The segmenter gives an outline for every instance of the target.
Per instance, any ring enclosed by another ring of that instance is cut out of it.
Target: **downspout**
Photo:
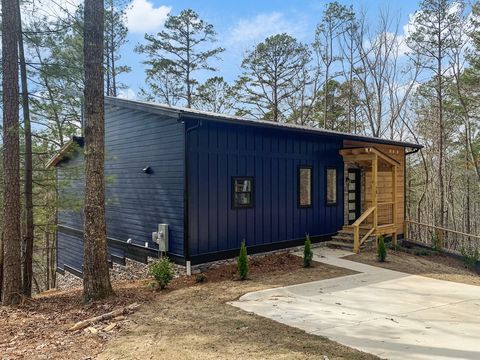
[[[202,120],[197,119],[197,124],[187,129],[187,123],[186,119],[182,118],[181,113],[178,120],[179,121],[183,122],[185,126],[184,139],[184,168],[185,172],[184,179],[184,254],[186,270],[188,276],[192,275],[191,274],[191,263],[189,249],[189,209],[188,205],[189,187],[189,180],[188,176],[189,168],[188,164],[189,156],[188,135],[190,132],[199,128],[202,126]]]

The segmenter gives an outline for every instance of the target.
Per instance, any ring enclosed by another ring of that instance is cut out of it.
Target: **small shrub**
[[[387,255],[387,248],[383,236],[380,236],[378,240],[377,249],[377,258],[379,262],[385,262]]]
[[[196,275],[196,280],[195,278],[196,283],[202,283],[206,282],[207,278],[206,277],[203,273],[200,273]]]
[[[435,233],[433,233],[431,237],[431,245],[434,250],[438,252],[442,252],[442,246],[440,237]]]
[[[401,251],[402,249],[402,247],[398,244],[393,244],[393,241],[389,246],[389,248],[393,250],[394,251]]]
[[[472,270],[476,268],[476,264],[480,259],[480,255],[479,251],[477,247],[462,247],[461,252],[465,266],[470,269],[472,269]]]
[[[414,255],[419,256],[427,256],[431,254],[425,249],[419,248],[421,249],[417,249],[414,251]]]
[[[242,241],[239,256],[237,260],[237,271],[240,279],[242,280],[246,280],[248,276],[249,268],[247,252],[247,247],[246,249],[245,241]]]
[[[171,262],[168,257],[163,257],[150,265],[149,270],[149,275],[153,276],[158,285],[161,290],[165,288],[170,282],[174,276],[174,268]]]
[[[304,246],[303,263],[305,268],[311,267],[312,264],[313,254],[311,247],[311,242],[310,237],[307,233],[306,235],[306,238]]]

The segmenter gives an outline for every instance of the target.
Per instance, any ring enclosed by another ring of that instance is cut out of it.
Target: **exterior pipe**
[[[404,221],[405,222],[406,217],[407,211],[406,213],[407,207],[407,155],[414,154],[418,152],[421,148],[413,148],[413,150],[404,152]],[[404,224],[404,232],[402,238],[405,239],[405,225],[406,227],[405,223]]]
[[[184,172],[185,170],[184,179],[184,256],[186,263],[187,271],[187,275],[191,276],[191,266],[189,246],[189,217],[188,198],[189,194],[188,189],[189,180],[188,175],[188,134],[192,131],[202,126],[202,120],[197,119],[197,124],[187,129],[187,121],[180,114],[179,121],[183,121],[185,125],[184,140]]]

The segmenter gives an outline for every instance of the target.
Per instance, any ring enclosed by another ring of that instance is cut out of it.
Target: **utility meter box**
[[[166,252],[168,252],[169,232],[169,228],[168,224],[158,224],[158,231],[152,233],[152,240],[159,245],[159,251]]]

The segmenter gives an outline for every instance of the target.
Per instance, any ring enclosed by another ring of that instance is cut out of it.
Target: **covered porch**
[[[345,223],[341,233],[340,239],[350,238],[353,243],[353,251],[357,253],[365,242],[370,239],[377,241],[379,236],[386,235],[391,235],[393,244],[397,244],[397,237],[399,229],[404,224],[399,224],[398,210],[400,205],[397,197],[404,195],[398,193],[399,188],[403,190],[403,183],[399,183],[399,173],[403,174],[403,165],[398,159],[401,155],[399,149],[391,148],[379,148],[375,146],[364,145],[346,147],[340,150],[345,166]]]

